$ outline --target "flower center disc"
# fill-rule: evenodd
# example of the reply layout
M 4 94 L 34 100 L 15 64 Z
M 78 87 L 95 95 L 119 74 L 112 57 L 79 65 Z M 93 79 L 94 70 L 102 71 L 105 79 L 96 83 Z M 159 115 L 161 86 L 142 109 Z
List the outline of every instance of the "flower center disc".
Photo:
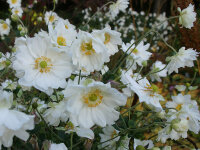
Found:
M 53 22 L 55 18 L 54 16 L 50 16 L 49 19 L 50 22 Z
M 8 29 L 8 25 L 5 23 L 4 22 L 2 26 L 4 30 Z
M 48 58 L 44 56 L 42 56 L 40 57 L 35 60 L 35 64 L 34 68 L 36 69 L 40 69 L 38 70 L 42 73 L 46 73 L 50 72 L 51 68 L 53 65 L 51 63 L 51 59 Z
M 60 36 L 58 38 L 57 36 L 57 41 L 58 45 L 62 46 L 66 46 L 66 39 L 64 37 Z
M 87 42 L 82 42 L 81 47 L 82 52 L 86 55 L 91 55 L 96 52 L 95 51 L 93 48 L 92 43 L 92 39 L 90 42 L 86 43 Z
M 104 44 L 106 44 L 110 42 L 110 38 L 111 38 L 109 34 L 107 33 L 104 34 L 105 38 Z
M 85 103 L 89 106 L 87 107 L 95 107 L 99 105 L 102 101 L 103 97 L 101 94 L 101 91 L 97 89 L 95 90 L 94 90 L 88 93 L 87 95 L 83 97 L 84 103 Z
M 16 4 L 17 2 L 17 0 L 11 0 L 12 5 L 13 4 Z

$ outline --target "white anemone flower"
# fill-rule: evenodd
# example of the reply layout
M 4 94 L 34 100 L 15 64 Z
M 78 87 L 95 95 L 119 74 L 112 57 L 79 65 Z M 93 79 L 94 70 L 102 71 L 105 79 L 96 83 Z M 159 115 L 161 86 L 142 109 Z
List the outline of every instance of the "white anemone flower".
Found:
M 19 84 L 25 86 L 33 86 L 38 89 L 50 95 L 53 91 L 53 89 L 58 89 L 59 87 L 64 88 L 66 85 L 66 78 L 68 78 L 71 74 L 73 70 L 73 65 L 72 67 L 71 59 L 68 54 L 64 53 L 57 52 L 56 47 L 52 47 L 49 40 L 41 37 L 39 36 L 35 36 L 37 37 L 29 38 L 18 38 L 15 43 L 16 51 L 15 59 L 14 59 L 13 63 L 13 67 L 16 71 L 16 75 L 19 79 Z
M 186 8 L 182 10 L 178 7 L 178 11 L 180 12 L 179 20 L 179 24 L 186 28 L 187 28 L 191 29 L 194 25 L 194 23 L 196 20 L 196 12 L 194 12 L 194 5 L 190 4 L 188 4 L 190 5 Z
M 155 80 L 159 82 L 161 82 L 162 81 L 160 77 L 166 77 L 167 75 L 167 71 L 168 70 L 163 68 L 165 68 L 166 65 L 164 64 L 161 63 L 163 62 L 157 61 L 152 65 L 151 69 L 153 73 L 154 72 L 161 70 L 161 69 L 165 69 L 156 73 L 151 74 L 150 77 L 152 81 L 156 81 Z
M 57 144 L 53 143 L 50 145 L 50 146 L 49 150 L 68 150 L 68 149 L 65 145 L 64 143 Z
M 125 11 L 129 4 L 129 0 L 117 0 L 117 2 L 110 5 L 110 8 L 109 13 L 110 13 L 112 18 L 114 18 L 118 15 L 120 11 L 125 12 Z
M 136 150 L 137 146 L 141 146 L 146 147 L 146 145 L 148 149 L 150 149 L 154 147 L 153 141 L 151 140 L 143 140 L 135 139 L 134 137 L 134 150 Z
M 46 25 L 52 24 L 56 22 L 59 18 L 59 16 L 54 12 L 50 11 L 45 13 L 45 18 L 44 19 L 46 23 Z
M 102 30 L 93 30 L 92 35 L 100 40 L 104 43 L 108 50 L 106 51 L 111 55 L 113 55 L 120 50 L 118 50 L 118 45 L 121 45 L 122 44 L 121 33 L 117 32 L 118 31 L 111 30 L 111 28 L 109 27 L 107 27 Z
M 151 56 L 153 54 L 147 51 L 149 49 L 150 45 L 149 43 L 145 45 L 143 41 L 141 42 L 135 47 L 134 40 L 131 40 L 131 42 L 126 44 L 126 46 L 123 42 L 122 49 L 125 53 L 126 52 L 130 46 L 131 46 L 131 47 L 127 53 L 129 54 L 131 51 L 130 57 L 134 58 L 132 59 L 134 60 L 128 60 L 130 61 L 134 61 L 126 64 L 130 64 L 133 66 L 127 66 L 127 68 L 131 67 L 134 71 L 137 67 L 136 66 L 137 63 L 139 66 L 143 66 L 143 62 L 148 61 Z
M 62 51 L 69 52 L 69 48 L 74 40 L 75 40 L 77 34 L 74 28 L 70 27 L 72 28 L 67 27 L 70 25 L 68 23 L 68 26 L 64 24 L 64 21 L 60 20 L 55 24 L 57 25 L 53 26 L 52 24 L 49 24 L 48 29 L 49 27 L 49 35 L 51 39 L 51 41 L 53 45 L 53 46 L 57 46 L 59 49 L 57 50 Z
M 99 135 L 101 138 L 100 142 L 104 142 L 105 143 L 103 143 L 98 147 L 100 148 L 104 148 L 108 150 L 115 150 L 116 148 L 116 143 L 120 138 L 120 136 L 118 136 L 119 131 L 117 130 L 112 126 L 108 126 L 104 128 L 103 129 L 103 134 L 99 134 Z M 106 140 L 108 142 L 105 142 Z
M 97 71 L 101 70 L 104 63 L 109 61 L 109 55 L 108 55 L 106 46 L 104 44 L 89 33 L 83 31 L 79 31 L 77 38 L 73 43 L 71 47 L 72 59 L 74 65 L 76 65 L 78 70 L 82 70 L 83 69 L 87 71 L 85 72 L 92 72 L 96 70 Z
M 7 4 L 8 3 L 10 8 L 19 7 L 21 6 L 21 0 L 7 0 Z
M 141 79 L 140 75 L 133 75 L 124 71 L 122 71 L 122 82 L 127 85 L 130 89 L 138 95 L 139 99 L 140 102 L 144 102 L 149 105 L 155 108 L 155 110 L 162 110 L 162 106 L 160 105 L 159 101 L 164 101 L 164 99 L 161 95 L 157 93 L 158 91 L 158 87 L 155 85 L 151 85 L 147 79 L 145 78 Z M 136 82 L 137 78 L 140 79 L 140 80 Z
M 13 12 L 11 13 L 20 17 L 22 17 L 22 15 L 23 11 L 21 7 L 14 7 L 15 8 L 12 8 L 11 12 Z
M 6 21 L 0 20 L 0 34 L 1 36 L 8 35 L 10 31 L 10 20 L 8 19 L 4 20 Z
M 77 120 L 77 124 L 81 127 L 87 128 L 91 128 L 94 124 L 104 127 L 107 125 L 112 125 L 119 117 L 119 112 L 114 109 L 119 106 L 124 106 L 126 103 L 127 97 L 115 89 L 110 87 L 112 86 L 108 83 L 109 84 L 104 84 L 101 82 L 94 81 L 91 79 L 87 79 L 81 81 L 79 85 L 76 79 L 74 82 L 69 83 L 65 90 L 63 92 L 66 99 L 67 97 L 67 109 L 73 116 L 74 120 Z
M 49 103 L 50 108 L 49 108 L 44 112 L 43 116 L 44 118 L 50 125 L 57 126 L 60 124 L 60 121 L 65 122 L 67 121 L 69 117 L 69 113 L 66 110 L 66 102 L 64 101 L 62 101 L 58 103 L 53 102 L 55 103 Z
M 200 114 L 197 103 L 195 100 L 191 100 L 191 96 L 189 95 L 182 95 L 181 93 L 176 96 L 172 96 L 173 101 L 169 102 L 166 103 L 166 107 L 169 108 L 174 108 L 178 111 L 177 113 L 173 113 L 170 118 L 171 118 L 171 120 L 177 117 L 179 118 L 188 120 L 189 126 L 189 130 L 192 131 L 197 134 L 200 130 Z
M 0 101 L 1 105 L 0 106 L 0 114 L 1 112 L 0 119 L 0 150 L 2 145 L 5 147 L 11 147 L 13 143 L 13 137 L 15 136 L 25 141 L 28 139 L 29 135 L 29 133 L 25 130 L 32 130 L 34 127 L 34 116 L 26 115 L 26 114 L 16 110 L 12 110 L 10 109 L 12 105 L 13 99 L 13 94 L 5 91 L 0 90 L 0 96 L 1 94 Z
M 1 84 L 2 88 L 4 89 L 8 89 L 12 91 L 16 89 L 17 87 L 17 82 L 13 82 L 12 80 L 6 80 L 2 83 Z
M 198 59 L 197 58 L 197 57 L 199 53 L 194 50 L 191 48 L 190 48 L 186 50 L 185 47 L 183 47 L 179 49 L 179 52 L 175 55 L 168 58 L 170 62 L 169 63 L 167 67 L 168 73 L 169 74 L 170 74 L 175 71 L 177 74 L 178 72 L 178 68 L 185 67 L 190 67 L 194 66 L 194 65 L 193 61 Z

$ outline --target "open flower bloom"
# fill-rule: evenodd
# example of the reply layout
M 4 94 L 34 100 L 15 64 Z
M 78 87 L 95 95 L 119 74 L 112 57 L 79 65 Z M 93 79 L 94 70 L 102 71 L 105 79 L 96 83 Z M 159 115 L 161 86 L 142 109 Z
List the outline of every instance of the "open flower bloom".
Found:
M 56 22 L 59 18 L 57 14 L 54 12 L 50 11 L 45 13 L 45 19 L 44 17 L 46 24 L 47 25 L 55 23 L 55 20 Z
M 153 53 L 148 52 L 147 50 L 149 49 L 150 45 L 151 44 L 147 44 L 145 45 L 143 41 L 141 42 L 135 47 L 134 40 L 131 40 L 131 42 L 126 44 L 127 45 L 123 44 L 122 46 L 122 50 L 125 52 L 127 51 L 130 46 L 131 46 L 131 47 L 127 53 L 128 55 L 131 51 L 130 57 L 134 58 L 132 59 L 128 59 L 128 61 L 132 61 L 127 63 L 128 64 L 133 65 L 131 66 L 127 66 L 127 68 L 132 68 L 134 71 L 137 67 L 136 64 L 140 65 L 138 66 L 143 66 L 143 62 L 148 61 L 146 60 L 150 60 L 149 59 L 152 54 Z
M 145 78 L 142 79 L 137 82 L 136 83 L 137 78 L 139 79 L 142 77 L 137 77 L 141 75 L 132 75 L 132 74 L 128 72 L 122 71 L 122 79 L 121 79 L 123 83 L 127 85 L 130 89 L 138 95 L 139 99 L 140 102 L 144 102 L 149 105 L 152 106 L 157 110 L 162 110 L 162 106 L 160 105 L 159 101 L 164 101 L 164 98 L 159 94 L 158 93 L 158 87 L 155 85 L 151 85 L 147 79 Z
M 8 35 L 10 31 L 10 20 L 8 19 L 4 20 L 6 21 L 0 20 L 0 34 L 1 36 Z
M 104 43 L 107 48 L 107 50 L 110 55 L 113 55 L 120 50 L 118 50 L 118 45 L 121 45 L 122 43 L 122 41 L 120 37 L 121 35 L 122 34 L 116 31 L 110 29 L 112 28 L 109 27 L 107 27 L 102 30 L 93 30 L 92 35 L 94 35 L 94 37 L 100 40 Z
M 87 128 L 91 128 L 94 124 L 104 127 L 107 125 L 112 125 L 119 117 L 119 112 L 115 110 L 116 107 L 125 105 L 126 103 L 126 96 L 119 92 L 115 89 L 111 88 L 110 84 L 104 84 L 101 82 L 94 81 L 91 79 L 81 81 L 79 85 L 77 81 L 78 80 L 74 80 L 74 83 L 69 83 L 65 90 L 63 91 L 64 95 L 68 100 L 67 101 L 67 109 L 70 113 L 74 115 L 75 120 L 77 120 L 77 124 L 81 127 Z
M 102 143 L 99 147 L 100 149 L 105 147 L 106 149 L 111 150 L 115 150 L 116 148 L 116 143 L 120 138 L 120 136 L 118 136 L 119 131 L 117 130 L 112 126 L 108 126 L 104 128 L 103 129 L 103 134 L 99 134 L 99 135 L 101 138 L 100 142 L 104 142 L 106 143 Z M 110 140 L 111 141 L 109 141 L 106 140 Z M 106 142 L 104 141 L 108 141 L 107 142 Z
M 78 70 L 82 70 L 83 69 L 89 72 L 97 71 L 101 70 L 104 63 L 109 61 L 109 54 L 108 54 L 106 46 L 99 40 L 95 38 L 89 33 L 83 31 L 79 31 L 77 38 L 73 43 L 71 47 L 72 59 L 74 65 L 76 65 Z
M 59 125 L 60 121 L 66 122 L 68 120 L 69 116 L 68 112 L 66 110 L 66 102 L 64 101 L 62 101 L 58 103 L 53 102 L 55 103 L 49 103 L 50 108 L 49 108 L 44 112 L 43 116 L 44 118 L 50 125 L 57 126 Z
M 168 122 L 167 126 L 161 130 L 160 130 L 158 134 L 158 139 L 156 140 L 163 142 L 161 143 L 165 143 L 167 139 L 177 140 L 182 137 L 183 138 L 187 138 L 187 132 L 189 127 L 188 124 L 188 120 L 186 119 L 177 119 L 179 118 L 175 119 L 170 122 Z
M 179 94 L 176 96 L 172 96 L 173 101 L 169 102 L 166 103 L 166 107 L 169 108 L 174 108 L 178 111 L 177 112 L 172 114 L 171 116 L 171 120 L 177 117 L 181 119 L 185 119 L 188 120 L 189 128 L 190 131 L 192 131 L 197 134 L 199 132 L 200 128 L 200 114 L 197 103 L 195 100 L 191 100 L 191 96 L 189 95 L 185 95 Z
M 65 145 L 64 143 L 57 144 L 53 143 L 50 145 L 50 146 L 49 150 L 68 150 L 68 149 Z
M 162 81 L 160 77 L 166 77 L 167 75 L 167 69 L 165 69 L 159 72 L 155 73 L 154 73 L 150 75 L 152 81 L 156 81 L 155 80 L 159 82 L 161 82 Z M 158 71 L 164 68 L 165 68 L 166 65 L 164 64 L 161 63 L 163 62 L 157 61 L 152 65 L 151 70 L 154 72 Z
M 180 48 L 178 53 L 175 55 L 168 58 L 170 61 L 167 67 L 168 73 L 169 74 L 171 74 L 174 70 L 177 74 L 178 72 L 178 68 L 185 67 L 190 67 L 194 66 L 194 65 L 193 61 L 198 59 L 197 58 L 197 57 L 199 53 L 194 50 L 191 48 L 190 48 L 186 50 L 185 47 L 181 47 L 183 48 Z
M 129 1 L 127 0 L 117 0 L 117 2 L 113 4 L 110 5 L 110 8 L 109 13 L 110 13 L 112 18 L 114 18 L 118 15 L 120 11 L 125 12 L 125 11 L 129 4 Z
M 21 6 L 21 0 L 7 0 L 7 4 L 8 3 L 10 8 L 19 7 Z
M 23 11 L 21 7 L 16 7 L 12 8 L 11 12 L 12 10 L 12 14 L 17 15 L 20 17 L 22 17 L 22 15 Z
M 11 147 L 13 142 L 13 137 L 15 136 L 25 141 L 28 139 L 29 135 L 30 134 L 25 131 L 28 130 L 32 130 L 34 127 L 34 116 L 27 115 L 24 113 L 20 112 L 16 110 L 10 110 L 13 100 L 13 94 L 5 91 L 2 91 L 0 88 L 0 96 L 1 94 L 0 101 L 0 114 L 1 112 L 0 119 L 0 150 L 2 145 L 6 147 Z
M 178 11 L 180 12 L 179 20 L 179 24 L 186 28 L 192 29 L 191 28 L 191 26 L 192 28 L 196 19 L 196 12 L 194 12 L 194 5 L 190 4 L 188 7 L 182 10 L 178 7 Z
M 53 45 L 53 46 L 57 46 L 59 49 L 57 50 L 62 51 L 69 52 L 69 48 L 74 40 L 75 40 L 77 34 L 75 30 L 72 25 L 68 22 L 67 21 L 65 26 L 64 22 L 65 24 L 64 20 L 59 19 L 56 23 L 56 25 L 54 26 L 51 24 L 50 23 L 48 27 L 49 29 L 49 35 L 51 39 L 51 41 Z
M 13 62 L 13 67 L 16 71 L 16 75 L 19 79 L 19 84 L 25 86 L 33 86 L 38 89 L 50 95 L 53 91 L 53 89 L 58 89 L 59 87 L 64 88 L 66 85 L 66 81 L 65 79 L 71 75 L 73 67 L 71 61 L 71 59 L 67 53 L 61 53 L 56 50 L 55 51 L 56 47 L 52 47 L 48 38 L 43 38 L 39 36 L 36 36 L 32 38 L 20 38 L 16 40 L 15 45 L 17 51 L 16 52 L 15 58 Z

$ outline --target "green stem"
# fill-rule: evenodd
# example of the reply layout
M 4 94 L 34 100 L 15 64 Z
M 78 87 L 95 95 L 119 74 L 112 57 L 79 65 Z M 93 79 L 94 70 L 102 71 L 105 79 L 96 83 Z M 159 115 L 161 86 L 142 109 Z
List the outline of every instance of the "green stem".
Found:
M 72 150 L 73 146 L 73 133 L 72 131 L 70 141 L 71 145 L 70 150 Z
M 81 75 L 81 71 L 80 69 L 79 74 L 78 84 L 80 84 Z

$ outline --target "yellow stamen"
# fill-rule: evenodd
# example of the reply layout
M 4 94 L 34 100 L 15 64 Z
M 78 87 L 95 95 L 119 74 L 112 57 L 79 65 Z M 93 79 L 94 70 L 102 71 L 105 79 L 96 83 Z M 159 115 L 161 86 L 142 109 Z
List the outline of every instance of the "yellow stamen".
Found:
M 40 57 L 35 60 L 35 64 L 34 69 L 40 69 L 38 70 L 42 73 L 46 73 L 50 72 L 51 69 L 53 65 L 51 63 L 51 59 L 48 58 L 44 56 L 42 56 Z
M 66 39 L 64 37 L 60 36 L 58 38 L 57 36 L 57 41 L 58 45 L 62 46 L 66 46 Z
M 54 16 L 50 16 L 49 19 L 50 22 L 53 22 L 55 18 Z
M 12 5 L 13 4 L 16 4 L 17 2 L 17 0 L 11 0 Z
M 88 106 L 89 107 L 95 107 L 99 105 L 100 104 L 101 104 L 103 97 L 101 94 L 101 91 L 97 89 L 95 90 L 90 91 L 87 95 L 83 96 L 84 104 L 85 102 Z
M 111 38 L 109 34 L 107 33 L 104 34 L 105 38 L 104 44 L 105 44 L 109 43 Z
M 115 138 L 113 137 L 117 136 L 117 134 L 116 130 L 114 130 L 111 136 L 111 138 Z
M 65 28 L 68 29 L 68 27 L 69 26 L 65 25 Z
M 138 49 L 135 48 L 134 51 L 132 48 L 132 51 L 131 49 L 132 53 L 137 54 L 138 53 Z
M 180 111 L 182 107 L 182 104 L 178 104 L 176 108 L 179 112 Z
M 17 14 L 19 13 L 19 10 L 15 10 L 14 13 Z
M 5 23 L 4 22 L 2 26 L 4 30 L 7 30 L 8 29 L 8 25 Z
M 83 42 L 82 41 L 81 48 L 82 52 L 86 55 L 91 55 L 96 52 L 95 51 L 93 48 L 92 43 L 92 39 L 91 41 L 87 43 Z

